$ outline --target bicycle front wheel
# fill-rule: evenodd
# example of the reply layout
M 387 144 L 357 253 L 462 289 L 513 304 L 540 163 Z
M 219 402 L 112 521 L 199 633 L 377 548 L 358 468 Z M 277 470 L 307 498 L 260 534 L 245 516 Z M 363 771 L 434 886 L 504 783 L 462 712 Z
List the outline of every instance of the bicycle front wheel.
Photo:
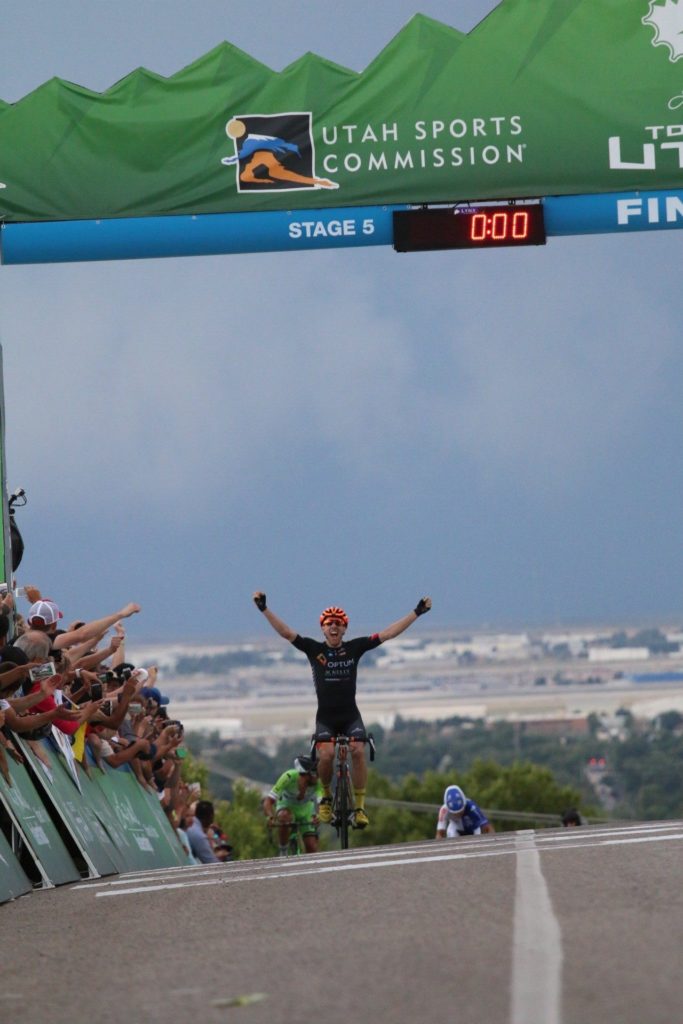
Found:
M 348 849 L 349 843 L 349 816 L 351 808 L 350 789 L 348 775 L 343 774 L 338 778 L 336 796 L 336 812 L 337 826 L 340 837 L 341 849 Z

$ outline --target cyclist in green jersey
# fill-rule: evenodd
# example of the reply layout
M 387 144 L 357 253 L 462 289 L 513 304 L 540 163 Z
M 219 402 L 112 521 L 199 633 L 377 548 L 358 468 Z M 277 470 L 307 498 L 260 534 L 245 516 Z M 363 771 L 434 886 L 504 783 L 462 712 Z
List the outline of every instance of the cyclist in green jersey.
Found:
M 279 856 L 286 856 L 292 823 L 296 823 L 301 832 L 306 853 L 316 853 L 318 849 L 318 826 L 317 808 L 322 792 L 322 786 L 318 779 L 315 761 L 309 756 L 301 755 L 295 759 L 293 768 L 282 774 L 264 800 L 263 809 L 267 818 L 278 823 Z

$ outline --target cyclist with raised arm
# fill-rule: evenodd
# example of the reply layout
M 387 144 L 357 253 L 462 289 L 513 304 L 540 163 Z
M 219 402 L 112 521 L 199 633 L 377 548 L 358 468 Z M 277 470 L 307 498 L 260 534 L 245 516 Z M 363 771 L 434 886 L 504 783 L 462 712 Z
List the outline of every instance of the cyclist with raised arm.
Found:
M 301 755 L 294 760 L 294 768 L 283 773 L 265 798 L 263 804 L 264 815 L 278 825 L 279 855 L 286 856 L 293 823 L 300 829 L 306 853 L 318 853 L 317 805 L 322 795 L 322 787 L 318 778 L 316 762 L 312 757 Z
M 356 829 L 367 828 L 369 821 L 365 809 L 367 770 L 365 755 L 366 732 L 356 701 L 356 681 L 358 664 L 363 654 L 400 635 L 433 605 L 430 597 L 421 598 L 414 610 L 378 633 L 345 641 L 344 635 L 348 626 L 348 617 L 342 608 L 331 605 L 320 614 L 320 622 L 324 641 L 301 636 L 273 613 L 267 606 L 265 593 L 258 591 L 253 596 L 254 602 L 276 632 L 306 655 L 311 666 L 318 704 L 316 713 L 315 738 L 318 762 L 318 772 L 323 788 L 318 814 L 320 821 L 330 823 L 332 816 L 332 792 L 331 787 L 335 749 L 334 740 L 337 735 L 346 735 L 351 741 L 352 777 L 355 799 L 352 823 Z

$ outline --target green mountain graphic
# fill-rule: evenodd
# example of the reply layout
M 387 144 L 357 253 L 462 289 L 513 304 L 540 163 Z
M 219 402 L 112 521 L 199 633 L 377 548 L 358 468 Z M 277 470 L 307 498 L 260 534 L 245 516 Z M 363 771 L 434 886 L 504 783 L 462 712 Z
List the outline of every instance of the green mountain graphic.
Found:
M 53 78 L 14 104 L 0 103 L 0 216 L 8 222 L 157 215 L 263 211 L 410 202 L 416 203 L 678 187 L 683 186 L 683 158 L 675 142 L 676 117 L 668 102 L 681 91 L 680 75 L 643 21 L 649 0 L 504 0 L 467 35 L 418 13 L 360 74 L 309 52 L 281 71 L 274 71 L 226 41 L 168 79 L 141 67 L 101 93 Z M 288 140 L 288 115 L 310 116 L 310 139 Z

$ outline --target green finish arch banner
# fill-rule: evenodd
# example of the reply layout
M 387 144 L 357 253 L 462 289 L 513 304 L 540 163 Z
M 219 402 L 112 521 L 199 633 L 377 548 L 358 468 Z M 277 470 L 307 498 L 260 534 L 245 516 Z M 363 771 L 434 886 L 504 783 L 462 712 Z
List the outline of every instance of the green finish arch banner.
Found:
M 683 182 L 683 11 L 683 0 L 503 0 L 469 35 L 417 14 L 362 73 L 349 70 L 309 53 L 279 73 L 225 42 L 169 79 L 140 68 L 102 93 L 53 78 L 13 105 L 0 101 L 0 221 L 17 222 L 267 211 L 405 203 L 428 203 L 677 188 Z

